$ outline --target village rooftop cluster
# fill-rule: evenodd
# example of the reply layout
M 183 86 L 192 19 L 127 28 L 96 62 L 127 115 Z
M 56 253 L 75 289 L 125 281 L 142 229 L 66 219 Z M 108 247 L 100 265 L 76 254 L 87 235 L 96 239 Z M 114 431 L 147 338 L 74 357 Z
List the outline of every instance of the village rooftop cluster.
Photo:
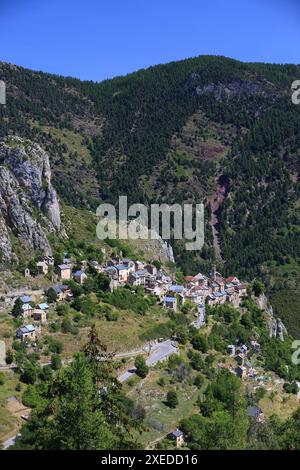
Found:
M 113 257 L 108 262 L 101 264 L 96 261 L 81 261 L 81 269 L 74 269 L 74 264 L 71 259 L 65 258 L 63 264 L 55 265 L 53 256 L 45 256 L 36 263 L 39 273 L 45 277 L 51 268 L 55 273 L 53 277 L 58 283 L 52 286 L 45 292 L 47 299 L 51 298 L 58 302 L 72 300 L 73 294 L 67 282 L 72 279 L 82 286 L 90 274 L 86 274 L 90 265 L 96 273 L 105 273 L 110 280 L 110 291 L 126 285 L 139 286 L 143 287 L 146 295 L 154 295 L 165 308 L 176 311 L 178 307 L 188 301 L 198 309 L 198 316 L 193 326 L 200 328 L 205 322 L 205 305 L 214 306 L 228 302 L 237 308 L 247 295 L 246 285 L 240 282 L 237 277 L 231 276 L 225 279 L 217 270 L 214 264 L 209 278 L 200 272 L 194 276 L 185 276 L 183 285 L 177 284 L 172 276 L 168 275 L 163 269 L 158 269 L 155 265 L 122 257 Z M 49 307 L 48 302 L 42 301 L 34 307 L 31 296 L 24 295 L 18 298 L 22 301 L 22 319 L 27 320 L 31 319 L 40 325 L 47 322 L 47 311 Z M 30 323 L 17 330 L 17 338 L 24 340 L 29 339 L 34 341 L 39 329 Z M 30 276 L 28 269 L 24 276 Z

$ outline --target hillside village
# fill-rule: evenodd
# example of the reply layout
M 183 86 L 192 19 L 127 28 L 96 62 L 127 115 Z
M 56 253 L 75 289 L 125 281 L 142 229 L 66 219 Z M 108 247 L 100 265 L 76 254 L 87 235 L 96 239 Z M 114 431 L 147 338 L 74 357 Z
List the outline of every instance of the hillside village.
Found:
M 113 257 L 105 263 L 101 264 L 96 261 L 82 261 L 80 269 L 74 269 L 75 262 L 68 258 L 64 258 L 64 263 L 55 266 L 53 256 L 44 256 L 36 263 L 40 277 L 48 274 L 49 270 L 53 270 L 53 277 L 60 283 L 54 284 L 45 291 L 43 297 L 33 303 L 30 295 L 19 296 L 15 301 L 21 305 L 21 314 L 24 324 L 16 330 L 16 338 L 23 342 L 35 342 L 41 334 L 43 325 L 47 324 L 47 312 L 49 308 L 49 303 L 58 303 L 71 301 L 73 297 L 72 290 L 67 283 L 72 279 L 81 286 L 89 276 L 87 272 L 88 265 L 92 266 L 95 273 L 102 273 L 108 276 L 110 282 L 109 286 L 111 291 L 128 285 L 135 287 L 139 286 L 143 288 L 146 295 L 154 295 L 162 306 L 175 312 L 187 302 L 196 308 L 196 318 L 192 324 L 197 330 L 205 325 L 205 316 L 206 306 L 213 307 L 227 302 L 238 308 L 247 295 L 246 284 L 242 283 L 236 276 L 231 276 L 225 279 L 213 266 L 209 277 L 201 273 L 194 276 L 184 276 L 184 284 L 180 285 L 175 282 L 173 276 L 169 275 L 162 269 L 158 269 L 156 265 L 121 257 Z M 247 376 L 254 377 L 259 374 L 252 366 L 251 362 L 247 361 L 247 345 L 229 345 L 227 349 L 229 357 L 236 356 L 236 367 L 228 366 L 230 371 L 243 379 Z M 258 353 L 260 345 L 254 340 L 251 346 Z M 28 278 L 30 274 L 27 269 L 25 274 Z M 170 349 L 170 354 L 174 351 Z
M 41 325 L 47 323 L 48 300 L 55 302 L 63 302 L 73 299 L 72 290 L 68 284 L 71 279 L 82 286 L 88 277 L 86 270 L 90 264 L 95 273 L 102 273 L 108 276 L 110 291 L 129 285 L 135 287 L 139 286 L 143 288 L 146 295 L 154 295 L 166 309 L 176 310 L 187 302 L 198 308 L 198 316 L 193 325 L 198 328 L 205 323 L 205 306 L 223 305 L 226 301 L 238 308 L 247 295 L 246 285 L 238 280 L 234 275 L 224 279 L 220 273 L 216 271 L 216 265 L 212 266 L 210 278 L 201 273 L 194 276 L 185 276 L 183 285 L 176 283 L 173 276 L 167 274 L 164 270 L 158 269 L 156 265 L 121 257 L 113 257 L 106 264 L 101 264 L 96 261 L 82 261 L 80 269 L 74 269 L 75 264 L 71 259 L 65 258 L 64 263 L 55 266 L 53 256 L 44 256 L 36 263 L 40 276 L 48 275 L 50 268 L 54 272 L 53 276 L 59 283 L 51 285 L 44 293 L 46 300 L 40 299 L 38 304 L 35 300 L 35 308 L 32 304 L 32 297 L 25 294 L 14 299 L 21 305 L 21 316 L 26 324 L 18 329 L 16 333 L 17 338 L 23 340 L 35 340 L 41 330 Z M 28 268 L 25 273 L 26 278 L 30 276 Z
M 181 315 L 186 307 L 189 313 L 191 331 L 204 331 L 205 335 L 212 327 L 210 314 L 216 309 L 228 306 L 238 312 L 247 311 L 244 306 L 251 293 L 251 287 L 242 282 L 234 275 L 224 278 L 214 264 L 208 276 L 201 273 L 185 276 L 179 282 L 175 274 L 162 267 L 155 260 L 151 263 L 125 257 L 121 256 L 109 256 L 103 263 L 93 260 L 79 262 L 65 255 L 62 264 L 56 264 L 53 256 L 43 256 L 36 263 L 37 273 L 35 278 L 40 280 L 49 279 L 45 290 L 29 291 L 25 289 L 17 297 L 10 293 L 3 299 L 6 310 L 22 323 L 15 331 L 15 340 L 25 347 L 30 352 L 39 351 L 40 337 L 45 339 L 57 321 L 53 319 L 53 312 L 57 312 L 62 307 L 69 307 L 76 299 L 76 286 L 83 288 L 90 280 L 99 276 L 106 281 L 108 292 L 112 293 L 124 290 L 134 298 L 139 291 L 147 299 L 151 299 L 168 315 Z M 261 356 L 262 348 L 257 334 L 251 334 L 247 341 L 239 339 L 238 334 L 234 341 L 227 341 L 224 352 L 215 356 L 215 370 L 226 370 L 238 378 L 254 391 L 265 387 L 269 390 L 280 390 L 285 380 L 267 375 L 257 359 Z M 138 373 L 131 360 L 139 353 L 145 357 L 145 366 L 155 371 L 163 362 L 167 368 L 174 355 L 181 358 L 182 350 L 181 339 L 174 334 L 169 337 L 156 337 L 137 349 L 121 350 L 115 355 L 118 380 L 130 389 L 130 385 Z M 280 321 L 273 319 L 273 314 L 270 308 L 270 336 L 282 342 L 287 333 Z M 179 447 L 185 445 L 184 434 L 181 429 L 168 430 L 166 440 Z M 247 408 L 248 417 L 258 423 L 263 423 L 265 419 L 264 410 L 255 403 Z M 5 343 L 3 348 L 0 369 L 5 370 L 15 366 L 5 364 Z M 188 355 L 192 364 L 197 362 L 195 354 L 189 351 Z M 24 274 L 27 279 L 33 277 L 27 267 Z M 68 357 L 63 361 L 66 365 L 71 361 Z M 162 428 L 158 434 L 163 438 Z M 40 364 L 47 368 L 46 362 Z M 174 416 L 172 422 L 178 423 Z M 149 411 L 155 405 L 149 405 Z M 118 360 L 125 361 L 118 364 Z

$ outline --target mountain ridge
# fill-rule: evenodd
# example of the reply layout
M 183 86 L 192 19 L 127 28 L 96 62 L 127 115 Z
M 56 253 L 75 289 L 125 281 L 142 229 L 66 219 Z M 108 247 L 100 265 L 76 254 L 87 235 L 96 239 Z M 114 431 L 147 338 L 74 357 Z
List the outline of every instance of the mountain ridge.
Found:
M 285 281 L 276 281 L 278 271 L 281 267 L 298 266 L 300 249 L 299 220 L 299 191 L 300 108 L 291 103 L 291 83 L 300 76 L 300 65 L 284 64 L 246 63 L 218 56 L 201 56 L 155 66 L 98 83 L 36 72 L 0 63 L 0 75 L 7 83 L 8 105 L 0 108 L 0 137 L 15 134 L 31 139 L 39 144 L 49 153 L 54 185 L 62 200 L 75 207 L 83 207 L 93 210 L 102 201 L 115 202 L 119 194 L 127 194 L 129 202 L 158 203 L 192 203 L 204 201 L 206 213 L 206 241 L 201 253 L 186 253 L 179 242 L 173 242 L 175 259 L 184 272 L 207 271 L 217 254 L 225 273 L 235 272 L 245 278 L 261 277 L 271 289 L 283 286 Z M 226 195 L 219 203 L 215 201 L 225 181 Z

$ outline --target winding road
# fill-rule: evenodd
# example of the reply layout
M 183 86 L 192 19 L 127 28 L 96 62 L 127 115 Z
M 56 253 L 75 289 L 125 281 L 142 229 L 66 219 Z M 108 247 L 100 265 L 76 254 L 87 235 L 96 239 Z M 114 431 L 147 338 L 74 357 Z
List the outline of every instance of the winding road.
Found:
M 172 340 L 169 339 L 162 342 L 158 342 L 153 346 L 149 356 L 146 361 L 146 364 L 150 367 L 155 365 L 159 362 L 167 359 L 172 353 L 178 354 L 179 352 L 178 348 Z M 133 368 L 128 370 L 122 374 L 118 378 L 119 382 L 123 383 L 130 378 L 135 375 L 137 369 Z

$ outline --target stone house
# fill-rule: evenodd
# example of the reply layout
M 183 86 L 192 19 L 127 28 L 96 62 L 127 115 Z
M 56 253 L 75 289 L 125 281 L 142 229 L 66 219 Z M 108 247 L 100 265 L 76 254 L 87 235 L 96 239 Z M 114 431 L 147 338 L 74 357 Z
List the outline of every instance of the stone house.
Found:
M 235 358 L 236 361 L 238 365 L 242 366 L 244 363 L 244 356 L 241 354 L 237 354 Z
M 177 308 L 177 301 L 176 297 L 172 297 L 166 296 L 168 297 L 164 297 L 163 302 L 164 306 L 169 309 L 173 309 L 175 312 Z
M 230 344 L 230 345 L 227 346 L 227 352 L 230 356 L 234 356 L 235 355 L 235 351 L 236 351 L 235 345 Z
M 230 277 L 226 278 L 226 283 L 229 284 L 227 283 L 232 283 L 236 285 L 239 285 L 240 283 L 239 279 L 235 276 L 228 276 Z
M 61 280 L 70 280 L 71 278 L 71 266 L 67 264 L 57 265 L 57 271 L 58 275 Z
M 145 267 L 145 268 L 148 272 L 150 274 L 153 276 L 156 276 L 157 272 L 157 270 L 156 266 L 155 266 L 151 264 L 147 264 Z
M 236 374 L 239 378 L 244 379 L 246 377 L 247 373 L 246 368 L 243 366 L 237 366 L 235 370 Z
M 169 439 L 174 440 L 175 440 L 176 444 L 176 447 L 179 447 L 184 444 L 184 436 L 183 432 L 179 429 L 177 429 L 173 431 L 168 435 Z
M 135 266 L 135 271 L 137 271 L 141 270 L 145 268 L 145 263 L 144 263 L 141 261 L 138 260 L 134 262 Z
M 36 263 L 36 264 L 39 274 L 43 274 L 44 275 L 48 274 L 49 268 L 48 264 L 43 260 Z
M 54 266 L 54 258 L 51 256 L 44 256 L 41 260 L 36 263 L 37 268 L 39 273 L 45 275 L 49 272 L 49 268 Z
M 234 291 L 232 292 L 228 292 L 228 290 L 226 290 L 227 295 L 227 299 L 234 307 L 238 307 L 240 305 L 241 299 L 238 293 L 239 292 Z
M 16 335 L 17 339 L 19 339 L 23 342 L 24 341 L 29 341 L 27 340 L 33 341 L 36 339 L 37 335 L 36 328 L 31 324 L 30 324 L 22 327 L 17 330 Z
M 119 283 L 123 283 L 123 284 L 127 282 L 130 270 L 129 271 L 128 267 L 123 264 L 117 264 L 119 265 L 115 265 L 114 267 L 116 271 L 117 276 Z
M 128 273 L 136 271 L 136 269 L 135 262 L 129 258 L 122 258 L 121 263 L 122 264 L 127 267 L 128 271 Z
M 144 286 L 145 284 L 146 277 L 150 275 L 146 269 L 143 269 L 141 270 L 129 273 L 128 282 L 133 285 L 136 286 L 140 286 L 140 285 Z
M 81 285 L 82 285 L 87 277 L 87 276 L 83 270 L 77 270 L 73 275 L 74 280 L 80 284 Z
M 33 307 L 28 303 L 22 305 L 22 318 L 24 319 L 26 319 L 30 318 L 33 312 Z
M 255 422 L 260 423 L 265 421 L 265 417 L 263 412 L 261 408 L 256 406 L 249 406 L 247 409 L 247 415 L 251 418 L 255 420 Z
M 38 308 L 42 310 L 46 310 L 50 308 L 49 307 L 47 303 L 40 303 L 39 305 L 38 303 Z
M 24 304 L 30 304 L 28 303 L 32 302 L 32 298 L 31 296 L 23 295 L 25 296 L 21 296 L 20 299 L 23 305 Z
M 32 316 L 34 320 L 39 322 L 42 323 L 46 323 L 47 321 L 47 312 L 45 310 L 35 309 L 34 308 Z
M 197 286 L 198 285 L 202 285 L 206 287 L 208 287 L 208 280 L 207 276 L 206 276 L 201 273 L 199 273 L 193 277 L 193 282 L 195 282 Z
M 246 286 L 245 284 L 241 284 L 237 286 L 236 289 L 238 293 L 240 298 L 243 298 L 247 296 L 247 291 Z
M 47 293 L 49 293 L 52 291 L 54 291 L 57 297 L 57 301 L 61 301 L 66 300 L 66 299 L 71 297 L 72 296 L 71 291 L 69 287 L 65 285 L 58 285 L 54 286 L 49 289 L 48 289 Z
M 173 294 L 173 295 L 176 294 L 183 294 L 184 290 L 184 286 L 180 285 L 174 285 L 176 284 L 169 286 L 169 292 Z

